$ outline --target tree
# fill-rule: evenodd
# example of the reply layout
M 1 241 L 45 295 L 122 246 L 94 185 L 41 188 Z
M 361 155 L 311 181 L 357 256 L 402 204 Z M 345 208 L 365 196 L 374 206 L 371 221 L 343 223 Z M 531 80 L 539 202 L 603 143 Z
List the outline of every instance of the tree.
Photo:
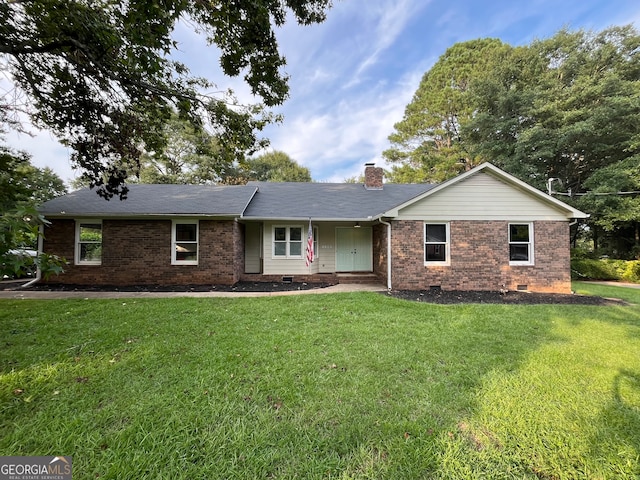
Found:
M 598 33 L 562 30 L 552 38 L 535 42 L 528 47 L 516 50 L 500 68 L 495 69 L 474 86 L 478 114 L 465 126 L 465 133 L 470 142 L 469 148 L 479 157 L 492 162 L 540 189 L 545 190 L 548 179 L 556 178 L 570 196 L 561 198 L 590 213 L 589 230 L 596 248 L 609 244 L 607 253 L 622 257 L 636 255 L 640 250 L 638 197 L 617 193 L 640 190 L 631 167 L 637 164 L 640 145 L 640 133 L 637 127 L 640 122 L 640 35 L 632 26 L 611 28 Z
M 66 188 L 62 179 L 49 168 L 39 169 L 31 164 L 31 158 L 28 153 L 14 150 L 0 145 L 0 212 L 7 212 L 25 204 L 38 205 L 50 199 L 66 193 Z
M 41 227 L 48 222 L 36 211 L 36 205 L 67 192 L 62 180 L 48 168 L 38 169 L 31 164 L 29 155 L 24 152 L 19 152 L 0 146 L 0 275 L 11 275 L 20 276 L 25 274 L 35 266 L 39 266 L 44 276 L 61 272 L 65 260 L 42 253 L 36 258 L 30 256 L 14 253 L 35 248 Z
M 253 180 L 275 182 L 311 182 L 312 180 L 310 172 L 308 168 L 300 166 L 296 161 L 292 159 L 285 153 L 281 151 L 274 151 L 259 156 L 254 159 L 248 159 L 243 167 L 246 170 L 248 179 Z
M 73 150 L 72 163 L 83 171 L 83 178 L 104 197 L 126 196 L 126 178 L 137 171 L 142 153 L 161 151 L 166 144 L 164 128 L 174 110 L 197 126 L 206 125 L 213 132 L 228 157 L 238 159 L 255 152 L 266 144 L 255 133 L 275 118 L 264 109 L 280 103 L 288 96 L 287 76 L 281 72 L 286 60 L 279 53 L 273 27 L 283 26 L 289 14 L 301 24 L 322 22 L 331 0 L 276 0 L 192 2 L 182 0 L 121 2 L 77 0 L 24 0 L 0 3 L 0 51 L 8 71 L 25 96 L 24 105 L 6 97 L 0 99 L 0 111 L 25 111 L 36 125 L 49 129 Z M 262 99 L 264 105 L 242 106 L 229 94 L 209 95 L 202 92 L 218 89 L 209 80 L 193 77 L 185 66 L 169 57 L 177 46 L 171 34 L 182 19 L 220 49 L 220 65 L 224 74 L 231 76 L 243 75 L 253 94 Z
M 590 176 L 583 186 L 589 191 L 577 199 L 578 206 L 586 211 L 593 212 L 590 221 L 595 250 L 617 257 L 639 258 L 640 254 L 640 155 L 635 155 L 624 160 L 600 169 Z
M 589 226 L 591 232 L 606 231 L 609 235 L 633 239 L 617 249 L 619 255 L 627 255 L 634 249 L 640 251 L 640 216 L 634 196 L 614 196 L 624 189 L 639 190 L 629 170 L 640 154 L 640 36 L 631 25 L 594 32 L 562 30 L 549 39 L 537 40 L 526 46 L 514 48 L 492 41 L 467 42 L 452 46 L 426 75 L 391 139 L 395 147 L 385 153 L 388 159 L 399 163 L 391 172 L 394 181 L 441 181 L 471 165 L 489 161 L 545 192 L 549 178 L 558 179 L 568 195 L 562 199 L 593 214 Z M 455 74 L 458 68 L 467 75 L 466 89 Z M 443 81 L 450 77 L 451 87 Z
M 299 165 L 285 153 L 277 151 L 266 153 L 252 159 L 244 159 L 239 162 L 235 159 L 227 156 L 216 138 L 201 128 L 198 128 L 174 115 L 165 127 L 167 143 L 164 149 L 151 155 L 143 153 L 139 177 L 132 180 L 142 183 L 203 184 L 243 184 L 250 180 L 275 181 L 310 182 L 311 178 L 309 170 Z
M 174 114 L 164 126 L 164 135 L 166 139 L 166 144 L 163 149 L 152 153 L 146 153 L 142 155 L 140 173 L 132 180 L 144 183 L 203 184 L 235 183 L 234 179 L 237 175 L 238 168 L 234 165 L 235 159 L 225 154 L 217 138 L 209 133 L 203 128 L 196 126 Z
M 383 153 L 384 157 L 395 164 L 387 175 L 390 180 L 399 183 L 441 181 L 456 175 L 462 170 L 471 168 L 477 162 L 469 153 L 462 135 L 462 127 L 471 119 L 475 109 L 469 92 L 473 83 L 502 60 L 511 48 L 496 39 L 481 39 L 456 44 L 448 49 L 424 76 L 411 102 L 407 105 L 402 121 L 394 125 L 395 131 L 389 137 L 392 147 Z
M 640 35 L 631 27 L 615 27 L 596 34 L 584 31 L 572 32 L 563 30 L 549 39 L 534 42 L 530 47 L 516 50 L 500 67 L 488 73 L 483 80 L 475 85 L 474 97 L 477 101 L 477 114 L 465 127 L 471 150 L 480 158 L 491 161 L 541 189 L 545 189 L 547 178 L 559 178 L 567 189 L 575 193 L 584 192 L 584 182 L 599 169 L 633 156 L 640 143 L 637 125 L 640 120 Z

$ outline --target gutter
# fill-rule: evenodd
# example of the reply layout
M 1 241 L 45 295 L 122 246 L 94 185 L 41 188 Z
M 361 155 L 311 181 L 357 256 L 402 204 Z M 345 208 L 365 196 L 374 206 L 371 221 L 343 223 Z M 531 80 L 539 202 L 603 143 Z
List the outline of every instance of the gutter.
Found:
M 36 277 L 24 284 L 18 287 L 17 289 L 27 288 L 33 285 L 41 280 L 42 276 L 42 270 L 37 259 L 38 263 L 35 265 L 37 266 L 36 273 Z M 41 224 L 39 227 L 38 242 L 37 248 L 38 260 L 43 251 L 44 227 L 45 226 Z
M 392 277 L 391 272 L 392 263 L 391 259 L 392 253 L 391 248 L 392 244 L 391 239 L 392 230 L 391 223 L 384 221 L 380 218 L 377 218 L 379 222 L 387 226 L 387 289 L 390 290 L 392 289 Z

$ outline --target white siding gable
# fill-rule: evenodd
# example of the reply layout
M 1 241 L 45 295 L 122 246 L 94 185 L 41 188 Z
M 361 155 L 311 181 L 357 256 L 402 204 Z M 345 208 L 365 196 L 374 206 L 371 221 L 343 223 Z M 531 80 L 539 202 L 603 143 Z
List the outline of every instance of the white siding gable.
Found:
M 483 172 L 479 172 L 438 191 L 399 210 L 397 220 L 419 220 L 423 219 L 447 221 L 452 220 L 512 220 L 516 221 L 533 220 L 568 220 L 568 215 L 552 205 L 513 185 L 508 184 L 493 175 Z

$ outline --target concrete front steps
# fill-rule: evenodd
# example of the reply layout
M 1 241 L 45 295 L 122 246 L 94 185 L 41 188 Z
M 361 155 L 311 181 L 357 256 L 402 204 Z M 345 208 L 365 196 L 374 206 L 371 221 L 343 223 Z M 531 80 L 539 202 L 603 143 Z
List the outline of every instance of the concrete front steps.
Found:
M 347 273 L 337 273 L 337 279 L 339 284 L 359 284 L 363 285 L 380 284 L 382 287 L 383 283 L 374 273 L 368 272 L 351 272 Z

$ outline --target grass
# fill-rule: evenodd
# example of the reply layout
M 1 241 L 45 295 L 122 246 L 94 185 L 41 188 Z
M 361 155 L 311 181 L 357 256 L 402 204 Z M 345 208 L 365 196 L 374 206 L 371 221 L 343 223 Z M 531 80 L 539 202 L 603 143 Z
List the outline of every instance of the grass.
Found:
M 624 300 L 630 303 L 640 305 L 640 288 L 624 288 L 616 286 L 607 285 L 583 282 L 573 282 L 573 289 L 578 294 L 589 295 L 593 295 L 608 298 L 616 298 Z
M 640 477 L 640 307 L 476 305 L 432 305 L 402 301 L 372 293 L 283 297 L 216 299 L 0 301 L 0 455 L 73 455 L 74 479 L 200 478 L 204 479 L 291 478 L 373 479 L 454 478 L 595 479 Z M 596 291 L 596 286 L 581 284 L 575 287 L 581 293 Z M 637 295 L 618 288 L 606 296 Z

